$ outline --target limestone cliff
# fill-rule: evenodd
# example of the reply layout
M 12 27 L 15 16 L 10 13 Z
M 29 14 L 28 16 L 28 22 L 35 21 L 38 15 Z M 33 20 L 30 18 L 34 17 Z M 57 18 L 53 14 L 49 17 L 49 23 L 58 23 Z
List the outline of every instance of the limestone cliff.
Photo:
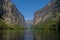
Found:
M 43 22 L 48 18 L 52 18 L 52 20 L 55 16 L 56 14 L 57 16 L 58 12 L 57 14 L 58 10 L 56 7 L 59 1 L 60 4 L 60 1 L 59 0 L 55 1 L 57 0 L 53 1 L 52 1 L 48 3 L 45 7 L 40 10 L 35 12 L 34 17 L 34 24 L 39 24 L 37 23 Z
M 20 26 L 20 24 L 23 25 L 24 25 L 25 20 L 24 17 L 18 10 L 14 4 L 15 3 L 13 3 L 9 0 L 0 0 L 0 11 L 1 9 L 0 14 L 0 18 L 3 18 L 6 23 L 9 24 L 15 25 L 13 24 L 19 24 Z

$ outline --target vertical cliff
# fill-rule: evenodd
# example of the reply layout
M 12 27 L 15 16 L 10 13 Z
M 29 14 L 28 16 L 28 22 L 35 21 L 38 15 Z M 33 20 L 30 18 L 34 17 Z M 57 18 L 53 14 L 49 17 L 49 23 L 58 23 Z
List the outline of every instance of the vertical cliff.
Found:
M 59 2 L 60 4 L 60 1 L 58 0 L 54 0 L 50 2 L 45 6 L 45 7 L 40 10 L 35 12 L 34 17 L 34 24 L 39 24 L 37 23 L 43 22 L 48 18 L 54 18 L 55 16 L 56 14 L 57 16 L 58 12 L 57 14 L 58 10 L 60 11 L 58 8 L 57 10 L 57 6 Z M 59 9 L 60 7 L 60 6 L 58 6 Z
M 13 3 L 9 0 L 0 0 L 0 11 L 1 9 L 0 14 L 0 18 L 3 18 L 6 23 L 9 24 L 15 25 L 16 24 L 20 25 L 21 23 L 23 26 L 25 21 L 23 20 L 25 20 L 24 17 L 18 10 L 14 4 L 15 3 Z

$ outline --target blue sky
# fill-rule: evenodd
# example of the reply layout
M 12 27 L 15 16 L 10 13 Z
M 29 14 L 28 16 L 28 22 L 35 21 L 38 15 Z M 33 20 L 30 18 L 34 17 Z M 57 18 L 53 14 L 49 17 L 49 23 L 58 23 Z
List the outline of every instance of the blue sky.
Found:
M 12 1 L 16 6 L 19 11 L 24 15 L 26 21 L 27 20 L 33 20 L 35 11 L 37 11 L 44 7 L 46 5 L 48 5 L 46 4 L 50 1 L 48 0 L 12 0 Z

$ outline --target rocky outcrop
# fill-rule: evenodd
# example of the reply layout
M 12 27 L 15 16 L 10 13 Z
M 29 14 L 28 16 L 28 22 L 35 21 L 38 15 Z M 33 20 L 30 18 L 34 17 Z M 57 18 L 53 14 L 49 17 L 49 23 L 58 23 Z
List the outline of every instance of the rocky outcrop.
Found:
M 57 4 L 56 3 L 60 1 L 56 0 L 55 1 L 53 0 L 52 2 L 48 3 L 45 7 L 40 10 L 36 12 L 35 11 L 34 18 L 34 24 L 39 24 L 37 23 L 44 22 L 47 18 L 51 18 L 52 17 L 53 18 L 57 13 L 57 9 L 55 8 Z
M 6 23 L 9 24 L 13 24 L 11 25 L 17 24 L 21 25 L 19 24 L 24 25 L 25 20 L 24 17 L 18 10 L 14 4 L 15 3 L 13 3 L 9 0 L 0 0 L 0 5 L 1 3 L 0 7 L 0 11 L 1 9 L 0 14 L 0 18 L 3 18 Z

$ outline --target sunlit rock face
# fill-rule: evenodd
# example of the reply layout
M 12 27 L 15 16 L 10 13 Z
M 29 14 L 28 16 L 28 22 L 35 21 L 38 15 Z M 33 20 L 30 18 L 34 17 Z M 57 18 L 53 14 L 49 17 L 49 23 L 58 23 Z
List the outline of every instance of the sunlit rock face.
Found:
M 57 4 L 55 4 L 56 2 L 55 0 L 51 2 L 48 3 L 44 8 L 41 9 L 41 10 L 35 12 L 35 14 L 34 14 L 34 24 L 37 24 L 41 22 L 44 22 L 45 20 L 50 17 L 50 18 L 53 18 L 57 14 L 57 9 L 55 8 Z M 57 2 L 58 2 L 58 1 Z
M 19 24 L 23 25 L 25 20 L 24 17 L 18 10 L 14 4 L 15 3 L 13 3 L 9 0 L 0 0 L 1 7 L 0 10 L 1 10 L 0 13 L 0 18 L 3 18 L 7 24 L 13 24 L 11 25 L 18 24 L 21 25 Z M 1 11 L 2 11 L 2 12 L 1 13 Z

